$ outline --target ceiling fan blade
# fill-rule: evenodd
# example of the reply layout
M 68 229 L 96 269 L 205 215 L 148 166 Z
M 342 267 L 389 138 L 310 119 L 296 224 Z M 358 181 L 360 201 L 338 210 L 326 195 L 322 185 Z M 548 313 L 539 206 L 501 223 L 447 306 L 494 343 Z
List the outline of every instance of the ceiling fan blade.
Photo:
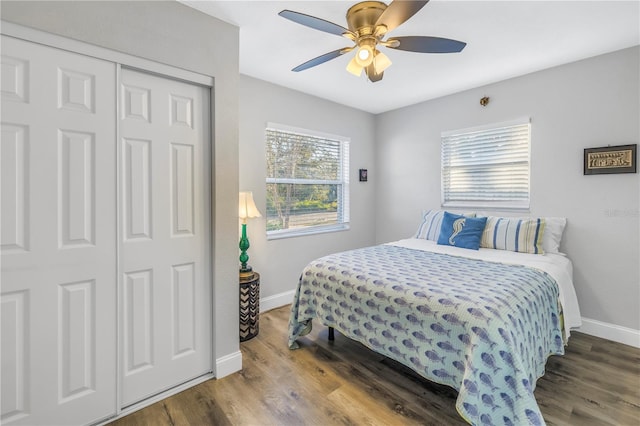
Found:
M 292 71 L 297 72 L 302 71 L 307 69 L 321 64 L 338 57 L 353 50 L 353 47 L 347 47 L 345 48 L 339 49 L 322 55 L 312 59 L 292 69 Z
M 394 0 L 379 17 L 376 26 L 381 25 L 385 25 L 387 28 L 387 32 L 394 29 L 409 19 L 428 3 L 429 0 L 423 1 L 399 0 Z
M 365 68 L 367 76 L 370 81 L 374 83 L 379 81 L 382 80 L 383 76 L 383 72 L 376 73 L 375 66 L 373 63 L 371 64 Z
M 341 26 L 325 20 L 312 16 L 289 10 L 284 10 L 279 13 L 279 15 L 292 21 L 308 27 L 335 35 L 342 36 L 345 34 L 353 35 L 353 33 L 347 29 Z
M 404 37 L 395 37 L 383 43 L 388 43 L 387 47 L 394 49 L 422 53 L 454 53 L 462 51 L 467 44 L 464 42 L 444 38 L 425 36 L 408 36 Z M 395 42 L 399 42 L 398 46 L 394 46 Z

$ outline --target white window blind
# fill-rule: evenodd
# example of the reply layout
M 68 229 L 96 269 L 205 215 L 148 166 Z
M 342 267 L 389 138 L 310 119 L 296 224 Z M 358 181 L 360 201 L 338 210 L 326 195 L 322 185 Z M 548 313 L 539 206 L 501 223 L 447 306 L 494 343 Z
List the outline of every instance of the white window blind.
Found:
M 268 238 L 274 238 L 347 229 L 349 222 L 349 142 L 348 138 L 279 125 L 269 124 L 266 130 L 267 196 L 266 217 Z
M 515 121 L 476 128 L 445 132 L 441 134 L 442 200 L 443 206 L 457 207 L 505 208 L 528 209 L 530 197 L 530 123 L 528 118 Z

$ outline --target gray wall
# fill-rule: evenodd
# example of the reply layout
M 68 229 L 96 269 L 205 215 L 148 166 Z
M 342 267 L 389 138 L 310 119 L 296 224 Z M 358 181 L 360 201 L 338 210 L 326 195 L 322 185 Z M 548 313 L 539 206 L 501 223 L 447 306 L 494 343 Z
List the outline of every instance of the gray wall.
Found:
M 213 232 L 214 327 L 215 333 L 214 354 L 215 360 L 239 351 L 238 332 L 237 210 L 238 190 L 238 63 L 239 29 L 174 1 L 80 2 L 21 2 L 3 1 L 1 7 L 1 19 L 48 32 L 207 75 L 215 77 L 213 122 L 214 126 L 213 169 L 214 173 L 213 192 Z
M 421 209 L 440 207 L 440 131 L 464 128 L 529 116 L 532 122 L 531 149 L 531 210 L 528 216 L 567 216 L 568 222 L 561 248 L 573 260 L 575 285 L 583 317 L 640 331 L 640 277 L 639 270 L 640 174 L 583 176 L 583 148 L 638 143 L 640 137 L 639 48 L 635 47 L 605 55 L 535 73 L 382 114 L 376 119 L 377 164 L 376 221 L 376 242 L 383 242 L 408 237 L 416 230 Z M 478 101 L 483 95 L 492 98 L 487 107 L 482 107 Z
M 251 246 L 248 253 L 250 257 L 249 263 L 261 276 L 261 299 L 294 290 L 303 267 L 313 259 L 330 253 L 374 244 L 374 233 L 375 219 L 374 203 L 377 178 L 373 170 L 375 150 L 374 139 L 374 116 L 367 113 L 242 75 L 240 81 L 240 190 L 253 192 L 256 205 L 264 217 L 248 220 L 247 231 Z M 265 214 L 266 202 L 265 125 L 269 122 L 350 137 L 350 207 L 351 229 L 345 231 L 267 241 Z M 371 173 L 367 183 L 358 182 L 358 168 L 367 168 Z M 290 304 L 291 298 L 283 301 Z

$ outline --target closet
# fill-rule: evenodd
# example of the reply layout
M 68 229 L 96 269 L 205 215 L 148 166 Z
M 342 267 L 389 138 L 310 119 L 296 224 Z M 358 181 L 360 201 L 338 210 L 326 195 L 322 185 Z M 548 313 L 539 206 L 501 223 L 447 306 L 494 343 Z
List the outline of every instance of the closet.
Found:
M 210 87 L 124 67 L 120 64 L 2 35 L 1 212 L 1 352 L 2 359 L 1 420 L 3 424 L 91 424 L 118 414 L 120 410 L 212 371 L 211 203 L 210 128 Z

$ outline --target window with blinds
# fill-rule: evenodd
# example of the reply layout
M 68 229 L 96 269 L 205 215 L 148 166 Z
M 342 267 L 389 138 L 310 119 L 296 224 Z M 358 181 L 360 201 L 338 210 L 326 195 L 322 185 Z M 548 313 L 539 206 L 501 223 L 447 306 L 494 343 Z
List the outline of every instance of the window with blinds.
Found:
M 348 229 L 349 219 L 349 139 L 270 123 L 266 130 L 266 150 L 267 176 L 266 180 L 267 198 L 266 214 L 268 239 Z
M 515 121 L 476 128 L 445 132 L 441 134 L 442 205 L 448 207 L 501 208 L 528 209 L 530 200 L 530 122 L 528 118 Z

